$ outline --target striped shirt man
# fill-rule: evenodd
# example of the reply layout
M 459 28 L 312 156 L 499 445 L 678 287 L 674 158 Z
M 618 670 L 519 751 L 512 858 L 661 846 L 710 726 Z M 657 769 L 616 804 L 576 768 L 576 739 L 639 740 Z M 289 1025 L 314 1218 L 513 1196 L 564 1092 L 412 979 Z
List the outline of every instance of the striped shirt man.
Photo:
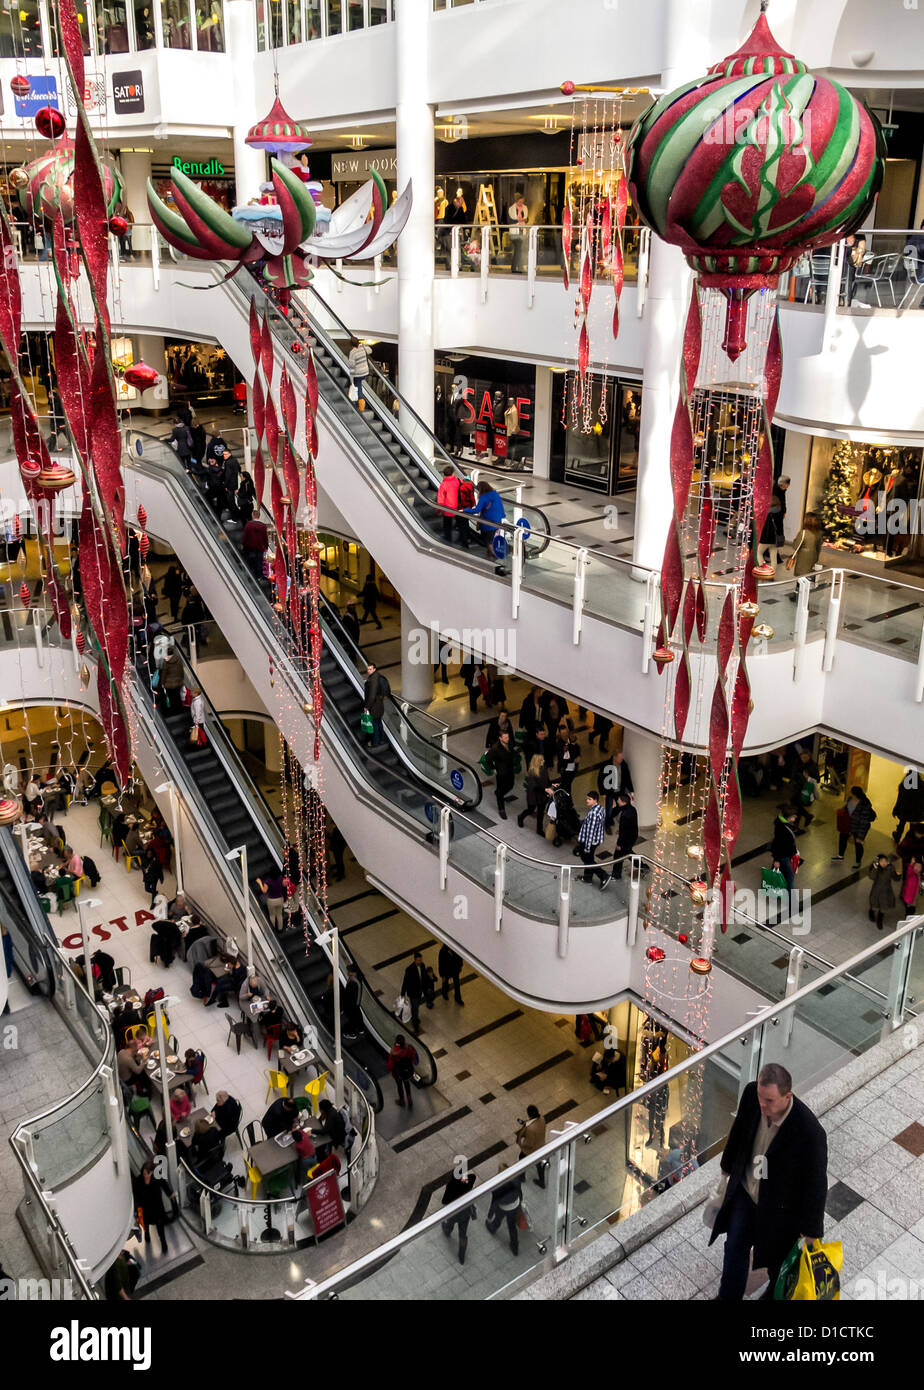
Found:
M 605 810 L 599 803 L 592 803 L 581 825 L 578 836 L 578 843 L 589 850 L 603 843 L 605 832 Z

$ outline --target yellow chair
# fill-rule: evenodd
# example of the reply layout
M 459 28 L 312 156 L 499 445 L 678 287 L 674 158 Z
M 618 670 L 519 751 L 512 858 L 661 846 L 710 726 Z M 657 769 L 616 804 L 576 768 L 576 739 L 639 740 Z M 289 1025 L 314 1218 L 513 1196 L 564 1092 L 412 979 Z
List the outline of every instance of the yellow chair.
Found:
M 82 878 L 75 878 L 74 885 L 74 893 L 75 897 L 79 897 L 82 880 Z
M 315 1079 L 306 1083 L 304 1090 L 305 1094 L 310 1098 L 312 1105 L 312 1112 L 315 1117 L 319 1112 L 319 1102 L 321 1097 L 324 1092 L 329 1075 L 329 1071 L 324 1071 Z
M 268 1088 L 266 1098 L 267 1102 L 274 1091 L 278 1092 L 281 1096 L 287 1096 L 290 1078 L 283 1072 L 273 1069 L 268 1068 L 263 1070 L 268 1080 Z
M 256 1201 L 259 1186 L 262 1180 L 262 1176 L 258 1169 L 254 1168 L 245 1158 L 245 1162 L 247 1169 L 247 1174 L 251 1187 L 251 1200 Z
M 127 1027 L 124 1034 L 126 1043 L 134 1041 L 145 1034 L 145 1028 L 143 1024 L 138 1024 Z
M 146 1025 L 147 1031 L 152 1038 L 157 1038 L 156 1014 L 153 1008 L 148 1014 L 146 1018 Z M 162 1009 L 161 1014 L 165 1034 L 169 1036 L 170 1027 L 169 1018 L 165 1009 Z
M 124 863 L 127 872 L 130 872 L 132 868 L 136 863 L 139 868 L 141 867 L 141 858 L 139 855 L 135 855 L 125 852 L 124 857 Z

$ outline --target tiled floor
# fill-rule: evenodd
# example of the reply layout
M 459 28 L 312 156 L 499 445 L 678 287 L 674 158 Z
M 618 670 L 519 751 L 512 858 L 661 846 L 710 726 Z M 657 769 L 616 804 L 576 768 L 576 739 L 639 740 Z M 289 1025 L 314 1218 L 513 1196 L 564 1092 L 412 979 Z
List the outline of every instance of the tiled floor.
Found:
M 924 1059 L 919 1048 L 901 1059 L 822 1117 L 828 1137 L 828 1193 L 824 1240 L 842 1242 L 841 1300 L 924 1300 Z M 698 1207 L 576 1295 L 582 1300 L 710 1299 L 716 1297 L 723 1259 L 723 1239 L 708 1247 L 708 1234 Z

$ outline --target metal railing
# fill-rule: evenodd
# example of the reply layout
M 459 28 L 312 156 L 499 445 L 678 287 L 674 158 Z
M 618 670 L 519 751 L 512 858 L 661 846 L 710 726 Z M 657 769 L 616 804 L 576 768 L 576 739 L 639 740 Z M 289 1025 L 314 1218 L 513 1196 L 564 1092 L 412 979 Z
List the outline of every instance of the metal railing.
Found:
M 311 1284 L 288 1298 L 312 1300 L 336 1298 L 397 1300 L 422 1296 L 489 1299 L 508 1295 L 543 1268 L 566 1258 L 589 1232 L 611 1225 L 637 1208 L 639 1197 L 626 1201 L 623 1189 L 627 1178 L 636 1178 L 646 1202 L 687 1176 L 703 1161 L 721 1150 L 740 1093 L 768 1060 L 783 1061 L 801 1092 L 901 1026 L 906 1015 L 910 961 L 924 921 L 919 915 L 903 923 L 891 934 L 760 1013 L 758 1017 L 705 1046 L 584 1121 L 566 1125 L 545 1146 L 474 1187 L 470 1194 L 446 1205 L 329 1278 Z M 544 1194 L 528 1184 L 530 1232 L 520 1232 L 520 1257 L 506 1270 L 493 1259 L 478 1266 L 474 1239 L 469 1244 L 465 1286 L 453 1286 L 451 1275 L 457 1256 L 440 1228 L 443 1222 L 463 1214 L 473 1203 L 493 1205 L 493 1195 L 528 1176 L 535 1164 L 548 1164 Z M 817 1029 L 804 1012 L 808 1001 L 849 991 L 849 973 L 881 956 L 888 963 L 890 982 L 885 1011 L 860 1044 L 840 1047 Z M 685 1131 L 672 1169 L 668 1154 L 654 1162 L 642 1137 L 646 1130 L 663 1138 L 671 1115 L 686 1116 L 686 1099 L 693 1089 L 713 1102 L 702 1106 L 697 1120 L 685 1119 Z M 685 1132 L 694 1122 L 698 1126 L 692 1141 Z M 478 1242 L 488 1239 L 478 1225 Z

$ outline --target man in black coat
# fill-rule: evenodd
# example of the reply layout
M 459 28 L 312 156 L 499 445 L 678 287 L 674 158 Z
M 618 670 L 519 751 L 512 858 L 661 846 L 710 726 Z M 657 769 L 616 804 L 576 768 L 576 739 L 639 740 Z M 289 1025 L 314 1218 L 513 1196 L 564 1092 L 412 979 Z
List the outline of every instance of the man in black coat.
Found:
M 616 804 L 618 794 L 623 791 L 630 793 L 634 791 L 633 783 L 629 766 L 621 752 L 616 752 L 599 771 L 597 785 L 600 795 L 605 798 L 606 828 L 610 829 L 617 813 Z
M 792 1094 L 792 1077 L 779 1063 L 767 1063 L 761 1070 L 756 1083 L 749 1083 L 743 1091 L 721 1161 L 722 1172 L 728 1176 L 727 1189 L 714 1226 L 710 1244 L 721 1234 L 726 1234 L 723 1271 L 718 1300 L 742 1301 L 748 1278 L 749 1254 L 753 1248 L 753 1268 L 767 1268 L 770 1286 L 762 1297 L 771 1299 L 782 1262 L 800 1237 L 821 1239 L 827 1190 L 827 1139 L 824 1129 L 808 1107 Z
M 438 972 L 441 979 L 443 1000 L 448 1001 L 450 983 L 453 987 L 455 1003 L 464 1005 L 461 995 L 460 976 L 463 963 L 462 957 L 448 945 L 444 943 L 441 947 L 438 957 Z
M 412 1013 L 411 1024 L 416 1033 L 419 1029 L 419 1014 L 421 999 L 426 993 L 431 996 L 427 999 L 428 1007 L 432 1007 L 433 1000 L 428 978 L 421 953 L 415 951 L 411 965 L 406 968 L 403 979 L 401 992 L 409 999 Z
M 366 677 L 363 696 L 364 708 L 372 718 L 373 726 L 372 734 L 366 738 L 366 745 L 374 748 L 386 744 L 383 723 L 386 697 L 390 694 L 390 687 L 386 677 L 381 674 L 373 663 L 369 662 L 366 668 Z
M 630 798 L 629 792 L 625 790 L 617 795 L 617 808 L 618 816 L 616 856 L 626 856 L 631 854 L 638 839 L 638 813 Z M 613 877 L 618 879 L 622 877 L 624 859 L 618 858 L 613 867 Z
M 504 731 L 499 734 L 498 741 L 490 747 L 487 757 L 488 764 L 493 770 L 496 780 L 496 799 L 499 817 L 506 820 L 505 802 L 515 783 L 515 751 L 509 731 Z

